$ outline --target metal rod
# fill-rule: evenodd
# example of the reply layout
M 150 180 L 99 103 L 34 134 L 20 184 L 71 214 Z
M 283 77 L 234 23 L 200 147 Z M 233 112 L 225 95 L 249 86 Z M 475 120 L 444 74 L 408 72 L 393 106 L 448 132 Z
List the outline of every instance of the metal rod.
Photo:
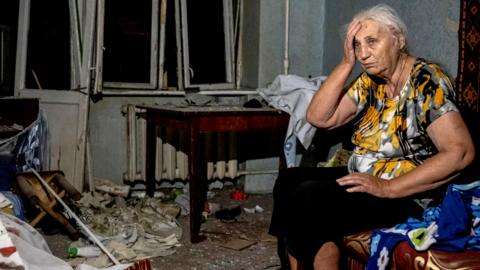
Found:
M 239 13 L 238 18 L 239 16 L 238 29 L 237 53 L 236 64 L 236 74 L 235 87 L 237 90 L 240 89 L 241 85 L 243 71 L 242 70 L 243 60 L 242 62 L 243 54 L 243 21 L 244 7 L 243 0 L 238 0 L 237 10 L 240 9 Z
M 126 91 L 120 90 L 103 90 L 102 92 L 103 96 L 176 96 L 181 97 L 185 96 L 185 91 L 177 91 L 155 90 L 124 90 Z M 255 90 L 200 90 L 198 94 L 213 95 L 232 96 L 251 95 L 255 95 L 259 93 Z
M 246 175 L 252 175 L 269 174 L 275 174 L 279 172 L 279 170 L 275 169 L 271 169 L 273 170 L 247 170 L 239 171 L 237 172 L 237 176 Z
M 284 58 L 284 74 L 287 75 L 288 75 L 289 71 L 289 16 L 290 2 L 289 0 L 285 0 L 285 39 Z

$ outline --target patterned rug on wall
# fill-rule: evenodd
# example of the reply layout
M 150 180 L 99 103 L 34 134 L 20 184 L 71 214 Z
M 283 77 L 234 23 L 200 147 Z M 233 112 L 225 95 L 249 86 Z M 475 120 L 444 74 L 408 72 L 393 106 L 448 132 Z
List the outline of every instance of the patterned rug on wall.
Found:
M 461 0 L 459 34 L 459 57 L 457 79 L 456 78 L 457 96 L 458 102 L 460 106 L 465 107 L 475 112 L 480 112 L 480 0 Z

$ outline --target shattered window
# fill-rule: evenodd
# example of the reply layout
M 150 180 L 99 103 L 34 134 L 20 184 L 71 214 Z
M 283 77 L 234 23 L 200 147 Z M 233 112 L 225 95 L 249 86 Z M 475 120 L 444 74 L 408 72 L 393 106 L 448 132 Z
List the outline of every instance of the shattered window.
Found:
M 157 56 L 151 51 L 152 31 L 152 1 L 139 1 L 132 5 L 131 1 L 125 0 L 105 0 L 105 9 L 104 60 L 104 71 L 103 78 L 105 82 L 124 82 L 149 83 L 150 79 L 151 58 Z
M 113 90 L 140 90 L 144 89 L 157 90 L 183 90 L 187 87 L 197 87 L 201 89 L 227 89 L 233 87 L 233 67 L 232 62 L 233 56 L 232 23 L 233 17 L 232 0 L 211 0 L 207 1 L 189 0 L 155 0 L 136 2 L 134 6 L 129 0 L 104 0 L 103 32 L 103 44 L 97 48 L 102 55 L 100 63 L 102 86 Z
M 210 84 L 231 82 L 231 67 L 230 26 L 228 20 L 229 16 L 224 12 L 228 7 L 227 1 L 219 0 L 202 1 L 190 0 L 186 0 L 186 18 L 187 26 L 182 31 L 186 31 L 184 41 L 184 48 L 187 52 L 186 65 L 188 69 L 187 76 L 191 84 Z
M 30 20 L 28 38 L 26 72 L 26 76 L 25 80 L 26 88 L 33 89 L 49 89 L 53 90 L 70 89 L 70 25 L 68 1 L 60 0 L 52 0 L 48 1 L 31 1 L 30 14 Z

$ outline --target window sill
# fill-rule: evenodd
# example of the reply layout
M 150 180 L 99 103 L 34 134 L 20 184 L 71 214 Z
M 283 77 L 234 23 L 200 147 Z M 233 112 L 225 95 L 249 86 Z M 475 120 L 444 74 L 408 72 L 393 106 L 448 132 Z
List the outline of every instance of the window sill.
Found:
M 158 90 L 105 90 L 105 89 L 101 92 L 104 97 L 111 96 L 185 96 L 185 91 Z M 256 89 L 241 89 L 237 90 L 229 89 L 223 90 L 201 90 L 197 93 L 201 94 L 215 96 L 237 96 L 250 95 L 254 95 L 258 93 Z

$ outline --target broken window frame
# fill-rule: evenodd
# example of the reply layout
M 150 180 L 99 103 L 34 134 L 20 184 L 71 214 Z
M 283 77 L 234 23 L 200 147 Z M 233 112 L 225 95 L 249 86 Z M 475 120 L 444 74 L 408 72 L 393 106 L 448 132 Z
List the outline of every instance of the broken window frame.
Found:
M 69 5 L 70 31 L 70 39 L 71 45 L 70 49 L 71 67 L 71 89 L 79 89 L 81 84 L 81 76 L 82 40 L 80 27 L 79 12 L 79 6 L 78 0 L 69 0 Z
M 126 82 L 115 82 L 103 81 L 103 60 L 105 22 L 104 18 L 105 12 L 105 0 L 99 0 L 99 6 L 97 14 L 97 43 L 96 48 L 97 58 L 96 87 L 94 93 L 101 92 L 103 88 L 128 89 L 138 90 L 147 89 L 153 89 L 161 88 L 162 84 L 163 65 L 164 59 L 165 26 L 166 4 L 166 0 L 152 0 L 151 15 L 152 16 L 151 21 L 150 60 L 150 78 L 148 83 Z
M 158 21 L 157 27 L 151 27 L 158 33 L 156 45 L 152 50 L 158 52 L 154 58 L 157 64 L 151 66 L 151 82 L 145 85 L 135 84 L 137 85 L 113 82 L 102 82 L 102 75 L 103 64 L 102 60 L 103 36 L 103 29 L 104 0 L 95 1 L 73 0 L 68 0 L 70 16 L 70 73 L 71 77 L 69 89 L 54 89 L 58 90 L 76 90 L 87 93 L 93 85 L 93 94 L 100 94 L 106 86 L 120 87 L 107 90 L 110 95 L 121 95 L 129 90 L 133 93 L 152 94 L 170 92 L 178 90 L 182 91 L 187 87 L 197 87 L 201 89 L 213 89 L 234 90 L 234 72 L 233 61 L 234 57 L 233 34 L 233 23 L 232 4 L 231 0 L 222 0 L 224 7 L 225 54 L 226 62 L 226 83 L 202 84 L 191 84 L 187 75 L 189 59 L 186 54 L 188 47 L 188 29 L 184 27 L 187 23 L 182 20 L 182 1 L 185 5 L 185 0 L 174 0 L 175 18 L 175 36 L 177 47 L 177 85 L 166 90 L 162 89 L 164 53 L 165 47 L 165 20 L 162 20 L 162 16 L 166 16 L 166 6 L 167 0 L 152 0 L 153 8 L 160 10 L 160 14 L 154 11 L 154 21 Z M 26 89 L 26 82 L 27 54 L 31 0 L 20 0 L 15 73 L 15 94 L 22 90 L 38 90 L 38 88 Z M 138 91 L 142 88 L 147 91 Z M 156 43 L 152 39 L 152 44 Z M 95 80 L 90 82 L 90 78 Z
M 103 82 L 103 68 L 104 28 L 105 0 L 99 0 L 97 19 L 96 72 L 95 76 L 96 80 L 93 94 L 97 94 L 102 93 L 110 95 L 125 95 L 138 93 L 144 95 L 168 92 L 182 91 L 186 88 L 194 87 L 192 88 L 219 90 L 234 90 L 234 72 L 233 61 L 234 57 L 233 34 L 233 15 L 232 0 L 222 0 L 224 22 L 225 58 L 226 82 L 206 84 L 194 84 L 190 83 L 188 46 L 188 24 L 186 20 L 186 0 L 174 0 L 174 6 L 167 7 L 167 0 L 151 0 L 158 3 L 160 7 L 160 18 L 157 13 L 153 12 L 152 20 L 158 20 L 160 23 L 157 28 L 159 35 L 157 44 L 158 48 L 158 57 L 153 57 L 158 64 L 151 64 L 151 78 L 157 78 L 151 80 L 149 84 L 117 82 Z M 166 26 L 165 24 L 166 8 L 175 8 L 175 36 L 177 47 L 177 55 L 176 59 L 177 63 L 177 85 L 168 87 L 168 89 L 163 89 L 165 52 L 165 38 Z M 152 35 L 155 28 L 152 23 Z M 154 9 L 156 5 L 152 5 Z
M 10 48 L 7 48 L 8 44 L 8 34 L 9 30 L 7 26 L 0 25 L 0 89 L 3 89 L 2 88 L 6 82 L 7 72 L 8 68 L 7 65 L 8 49 Z
M 70 27 L 70 70 L 71 74 L 70 89 L 54 89 L 57 90 L 74 90 L 82 92 L 86 94 L 89 90 L 89 82 L 91 66 L 92 44 L 91 32 L 93 34 L 93 18 L 92 13 L 95 13 L 96 6 L 94 1 L 68 0 Z M 19 18 L 17 40 L 15 79 L 15 94 L 18 95 L 21 90 L 41 90 L 37 88 L 26 89 L 26 75 L 29 31 L 30 27 L 30 16 L 31 0 L 20 0 L 19 9 Z M 51 89 L 42 89 L 45 90 L 53 90 Z
M 213 89 L 233 89 L 234 85 L 233 62 L 234 57 L 233 34 L 233 15 L 232 0 L 222 0 L 223 6 L 224 38 L 225 50 L 224 54 L 225 58 L 225 73 L 226 80 L 225 82 L 204 84 L 193 84 L 190 79 L 193 72 L 190 68 L 189 44 L 187 14 L 188 11 L 187 0 L 181 0 L 181 7 L 182 38 L 183 60 L 183 73 L 184 83 L 186 88 Z

